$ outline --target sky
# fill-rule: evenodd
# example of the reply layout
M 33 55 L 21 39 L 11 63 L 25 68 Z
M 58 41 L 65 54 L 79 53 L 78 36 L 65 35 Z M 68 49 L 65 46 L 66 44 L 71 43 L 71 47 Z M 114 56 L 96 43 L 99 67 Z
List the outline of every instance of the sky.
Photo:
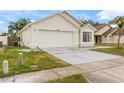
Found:
M 10 21 L 16 21 L 20 18 L 27 18 L 31 19 L 32 23 L 33 22 L 37 20 L 45 17 L 55 13 L 63 11 L 64 10 L 0 10 L 0 33 L 5 32 L 7 32 L 8 28 L 7 30 Z M 68 12 L 73 16 L 78 19 L 84 18 L 85 19 L 90 19 L 96 22 L 98 21 L 102 23 L 106 23 L 114 18 L 114 17 L 119 16 L 124 16 L 124 11 L 116 11 L 112 10 L 114 11 L 110 10 L 112 11 L 106 10 L 67 10 L 67 12 Z

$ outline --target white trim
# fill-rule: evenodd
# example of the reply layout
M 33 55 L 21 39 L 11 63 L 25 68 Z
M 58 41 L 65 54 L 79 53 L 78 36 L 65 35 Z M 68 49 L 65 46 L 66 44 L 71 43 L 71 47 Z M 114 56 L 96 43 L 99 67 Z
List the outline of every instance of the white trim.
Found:
M 93 30 L 97 31 L 97 29 L 91 25 L 89 24 L 87 24 L 82 27 L 80 28 L 82 29 L 86 27 L 86 26 L 90 26 Z
M 80 24 L 84 24 L 79 21 L 73 16 L 66 11 L 62 12 L 65 13 L 70 16 L 70 17 L 76 21 Z
M 62 30 L 57 30 L 45 29 L 38 29 L 38 31 L 52 31 L 65 32 L 74 32 L 76 31 L 72 31 Z
M 59 14 L 60 15 L 66 20 L 73 25 L 78 28 L 80 28 L 80 26 L 78 26 L 65 17 L 63 15 Z

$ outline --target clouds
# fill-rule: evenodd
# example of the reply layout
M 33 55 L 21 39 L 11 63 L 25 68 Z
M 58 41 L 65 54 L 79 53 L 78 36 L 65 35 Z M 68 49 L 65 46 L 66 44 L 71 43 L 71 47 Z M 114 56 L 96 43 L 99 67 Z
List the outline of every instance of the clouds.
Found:
M 0 33 L 6 31 L 7 31 L 8 26 L 10 21 L 16 21 L 20 18 L 27 18 L 31 19 L 32 22 L 34 22 L 34 21 L 44 17 L 53 13 L 54 12 L 56 11 L 52 11 L 42 10 L 43 11 L 39 10 L 0 10 Z
M 32 23 L 33 22 L 37 20 L 45 17 L 50 15 L 61 11 L 62 10 L 0 10 L 0 32 L 7 31 L 8 23 L 11 21 L 16 21 L 20 18 L 27 18 L 31 19 Z M 124 16 L 124 11 L 116 11 L 100 10 L 68 10 L 68 12 L 76 18 L 79 19 L 83 18 L 86 19 L 90 19 L 94 21 L 94 22 L 98 21 L 102 23 L 106 23 L 110 20 L 117 16 Z
M 34 20 L 36 18 L 40 18 L 45 16 L 53 12 L 54 11 L 47 11 L 33 10 L 0 10 L 0 19 L 5 19 L 9 21 L 15 21 L 19 19 L 20 18 L 31 18 L 29 19 Z
M 26 10 L 22 10 L 18 11 L 19 10 L 15 11 L 17 10 L 10 11 L 12 10 L 6 11 L 7 10 L 3 11 L 0 11 L 0 18 L 5 19 L 9 21 L 15 21 L 19 18 L 23 18 L 24 17 L 28 18 L 30 16 L 28 15 L 33 16 L 42 16 L 37 12 L 39 11 L 32 11 L 28 10 L 30 11 Z
M 0 24 L 3 24 L 4 22 L 5 21 L 0 21 Z
M 108 20 L 108 21 L 112 19 L 117 16 L 124 16 L 124 11 L 112 11 L 104 10 L 100 12 L 97 14 L 99 20 Z

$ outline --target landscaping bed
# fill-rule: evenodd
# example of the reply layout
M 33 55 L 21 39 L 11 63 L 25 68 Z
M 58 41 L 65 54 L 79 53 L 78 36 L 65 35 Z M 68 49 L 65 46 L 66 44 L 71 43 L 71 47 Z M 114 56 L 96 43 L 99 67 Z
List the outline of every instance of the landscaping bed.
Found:
M 46 82 L 48 83 L 88 83 L 88 82 L 84 76 L 80 74 L 76 74 L 78 75 L 74 75 L 66 77 L 62 79 L 59 79 Z
M 20 51 L 23 49 L 27 49 L 29 48 L 19 47 L 5 47 L 5 51 L 4 52 L 0 52 L 0 78 L 2 77 L 9 76 L 17 74 L 30 72 L 35 71 L 44 70 L 54 68 L 69 66 L 70 64 L 67 63 L 62 60 L 59 59 L 41 50 L 39 51 Z M 7 59 L 9 63 L 9 73 L 7 74 L 3 74 L 2 65 L 2 63 L 4 59 Z M 23 53 L 24 59 L 24 64 L 20 65 L 18 61 L 19 61 L 18 55 L 20 52 Z

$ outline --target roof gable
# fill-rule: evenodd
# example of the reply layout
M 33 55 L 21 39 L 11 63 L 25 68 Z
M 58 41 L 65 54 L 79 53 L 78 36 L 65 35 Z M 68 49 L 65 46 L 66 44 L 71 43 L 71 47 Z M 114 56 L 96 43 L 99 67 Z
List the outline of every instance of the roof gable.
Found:
M 88 27 L 92 28 L 95 32 L 97 29 L 91 25 L 89 24 L 87 24 L 82 27 L 80 28 L 82 29 Z
M 80 27 L 81 23 L 71 15 L 65 11 L 63 12 L 57 13 L 46 17 L 36 21 L 30 24 L 31 25 L 35 24 L 48 19 L 57 15 L 59 15 L 63 17 L 67 20 L 72 24 L 78 27 Z M 67 16 L 68 16 L 68 17 L 67 18 Z
M 95 33 L 95 35 L 102 35 L 111 28 L 109 25 L 104 25 L 100 27 L 100 29 L 99 27 Z
M 79 29 L 78 26 L 77 26 L 71 22 L 69 21 L 64 17 L 58 14 L 56 15 L 51 17 L 45 20 L 41 21 L 36 24 L 32 25 L 32 29 L 33 28 L 35 27 L 38 31 L 38 29 L 45 29 L 52 30 L 56 30 L 63 31 L 61 30 L 67 31 L 71 31 L 69 30 L 76 31 Z
M 58 13 L 61 15 L 66 18 L 66 19 L 74 24 L 79 27 L 84 24 L 79 21 L 74 17 L 70 14 L 68 12 L 64 11 L 65 12 Z
M 59 15 L 60 15 L 64 18 L 69 22 L 79 28 L 81 28 L 79 27 L 83 24 L 81 23 L 71 15 L 67 12 L 65 11 L 63 12 L 57 13 L 46 17 L 38 20 L 32 23 L 27 24 L 24 28 L 17 32 L 17 34 L 18 34 L 24 30 L 25 29 L 26 29 L 34 24 L 36 24 L 40 22 L 48 19 L 54 16 Z

